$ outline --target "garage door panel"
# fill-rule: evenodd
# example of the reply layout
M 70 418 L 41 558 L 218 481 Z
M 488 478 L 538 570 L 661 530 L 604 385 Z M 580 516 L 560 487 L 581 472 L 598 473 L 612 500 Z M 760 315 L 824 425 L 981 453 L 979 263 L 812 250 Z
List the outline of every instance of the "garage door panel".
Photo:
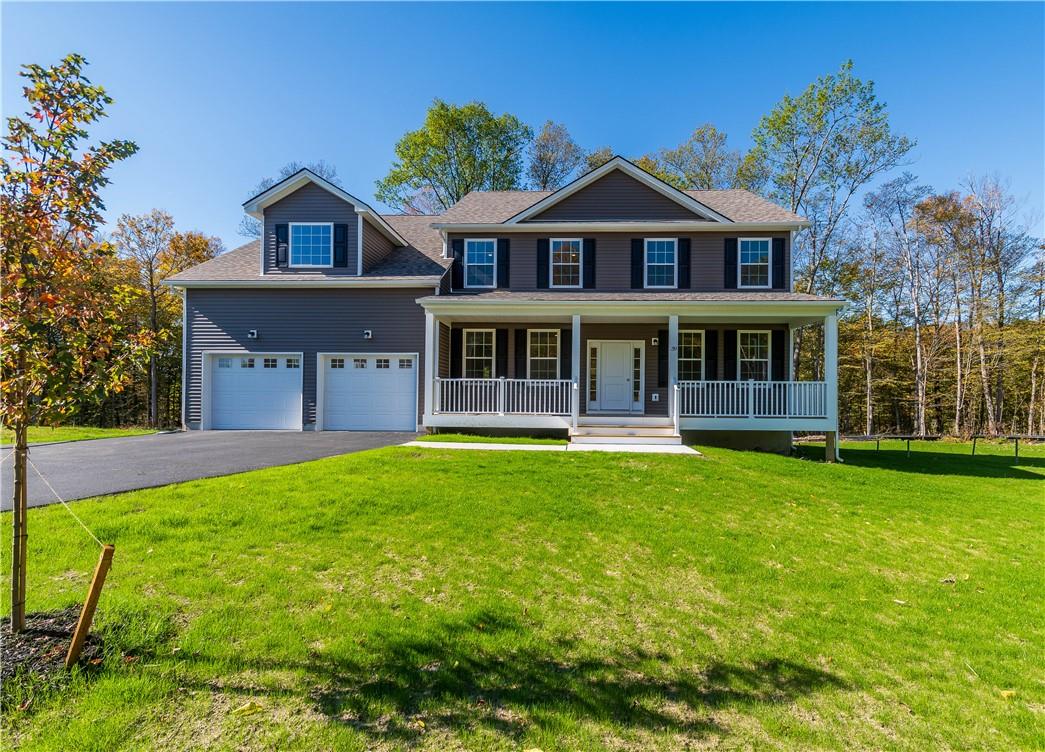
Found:
M 212 356 L 210 393 L 211 427 L 217 429 L 253 429 L 300 430 L 302 395 L 300 357 L 292 355 L 255 354 L 251 355 Z M 252 360 L 254 367 L 247 367 Z
M 416 430 L 417 375 L 416 360 L 414 356 L 357 355 L 327 356 L 321 366 L 324 370 L 324 413 L 323 428 L 329 430 Z M 400 367 L 401 360 L 410 367 Z

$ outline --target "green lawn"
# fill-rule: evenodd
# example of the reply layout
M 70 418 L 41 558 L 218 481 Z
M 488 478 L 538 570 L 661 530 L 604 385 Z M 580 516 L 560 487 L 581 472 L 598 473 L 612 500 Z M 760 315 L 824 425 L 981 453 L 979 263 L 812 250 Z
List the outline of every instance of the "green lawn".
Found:
M 425 435 L 418 437 L 418 441 L 477 443 L 529 444 L 564 445 L 568 443 L 567 439 L 558 438 L 523 436 L 489 436 L 477 434 L 442 433 Z
M 82 426 L 61 426 L 56 428 L 44 426 L 31 426 L 28 430 L 28 442 L 31 444 L 53 442 L 77 441 L 131 436 L 155 433 L 155 429 L 137 427 L 125 428 L 102 428 Z M 0 443 L 7 444 L 14 442 L 14 433 L 5 427 L 0 434 Z
M 59 750 L 312 749 L 787 749 L 1042 749 L 1045 745 L 1045 584 L 1045 450 L 1032 447 L 1015 467 L 1007 448 L 989 446 L 970 459 L 959 445 L 919 444 L 909 459 L 902 449 L 862 444 L 843 448 L 844 464 L 704 448 L 705 457 L 574 453 L 483 453 L 398 447 L 83 502 L 75 510 L 117 553 L 95 623 L 107 641 L 107 658 L 91 675 L 77 674 L 61 691 L 39 694 L 24 712 L 7 705 L 3 736 L 22 748 Z M 99 551 L 64 508 L 30 510 L 30 609 L 63 608 L 81 599 Z M 3 515 L 4 540 L 10 540 L 10 515 Z

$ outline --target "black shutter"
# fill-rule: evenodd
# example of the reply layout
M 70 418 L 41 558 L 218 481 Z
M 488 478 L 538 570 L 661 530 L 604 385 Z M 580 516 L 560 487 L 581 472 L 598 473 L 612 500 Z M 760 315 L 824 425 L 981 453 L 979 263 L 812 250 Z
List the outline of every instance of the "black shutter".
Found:
M 775 330 L 771 332 L 771 379 L 775 381 L 782 381 L 786 380 L 786 353 L 785 340 L 786 332 L 781 330 Z
M 691 242 L 690 238 L 678 238 L 678 283 L 677 287 L 680 289 L 689 289 L 691 286 Z
M 507 370 L 508 364 L 508 330 L 504 328 L 499 328 L 495 330 L 495 370 L 494 377 L 499 378 L 508 376 Z
M 462 349 L 462 330 L 458 328 L 452 328 L 450 334 L 450 378 L 460 378 L 462 375 L 462 360 L 463 356 Z
M 560 379 L 571 379 L 572 365 L 572 330 L 569 328 L 564 328 L 560 330 L 559 350 L 560 368 Z
M 658 361 L 658 388 L 664 388 L 668 386 L 669 354 L 669 335 L 668 330 L 658 330 L 658 351 L 657 355 Z
M 724 263 L 724 289 L 737 289 L 737 273 L 738 238 L 725 238 Z
M 549 239 L 540 237 L 537 241 L 536 285 L 537 289 L 547 289 L 549 286 L 550 275 L 549 256 Z
M 709 381 L 713 381 L 718 379 L 718 330 L 706 330 L 704 338 L 704 370 L 705 368 L 704 378 Z
M 631 289 L 644 289 L 644 243 L 642 238 L 635 238 L 631 240 Z
M 772 238 L 772 289 L 785 289 L 786 285 L 784 272 L 785 240 L 782 238 Z
M 275 224 L 276 248 L 276 263 L 278 267 L 286 267 L 288 264 L 289 238 L 289 225 L 285 223 Z
M 739 379 L 737 357 L 737 331 L 733 329 L 728 329 L 723 331 L 723 359 L 724 365 L 723 380 L 728 381 L 734 381 Z
M 593 238 L 586 238 L 582 240 L 583 256 L 583 281 L 582 285 L 584 288 L 591 289 L 596 287 L 596 240 Z
M 343 268 L 348 266 L 348 224 L 335 224 L 333 228 L 333 266 Z M 362 221 L 358 217 L 356 221 Z
M 500 238 L 496 240 L 497 246 L 497 278 L 496 283 L 498 288 L 509 288 L 510 284 L 510 240 L 507 238 Z
M 518 327 L 515 331 L 515 351 L 514 355 L 515 369 L 514 379 L 524 379 L 528 377 L 527 366 L 527 350 L 528 342 L 527 329 Z
M 451 240 L 451 251 L 453 260 L 451 270 L 451 289 L 458 290 L 464 288 L 464 240 L 459 238 Z

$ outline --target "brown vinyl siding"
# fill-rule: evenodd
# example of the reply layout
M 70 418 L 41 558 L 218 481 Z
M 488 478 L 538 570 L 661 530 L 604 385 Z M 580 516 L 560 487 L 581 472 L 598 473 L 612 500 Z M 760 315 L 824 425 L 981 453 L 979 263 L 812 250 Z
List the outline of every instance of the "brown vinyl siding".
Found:
M 397 247 L 370 222 L 363 220 L 363 269 L 364 273 L 372 268 L 382 261 Z
M 621 171 L 615 170 L 525 221 L 617 221 L 678 220 L 699 221 L 705 218 Z
M 266 275 L 328 276 L 343 275 L 356 275 L 358 270 L 358 223 L 360 219 L 353 205 L 313 183 L 308 183 L 264 210 L 263 236 L 264 242 L 263 256 Z M 330 268 L 307 268 L 277 267 L 276 262 L 276 248 L 275 225 L 282 223 L 294 223 L 323 222 L 348 225 L 348 262 L 346 267 Z
M 688 290 L 700 292 L 719 292 L 726 289 L 724 284 L 725 264 L 724 242 L 726 237 L 767 237 L 784 239 L 784 265 L 785 277 L 784 290 L 789 289 L 790 257 L 790 234 L 786 232 L 740 232 L 662 233 L 583 233 L 583 237 L 596 239 L 596 291 L 612 292 L 631 290 L 631 241 L 633 237 L 652 238 L 687 237 L 691 240 L 691 284 Z M 510 289 L 514 291 L 532 291 L 537 289 L 537 239 L 553 237 L 546 233 L 514 233 L 503 236 L 511 239 L 510 270 Z M 481 237 L 498 237 L 495 227 L 484 233 L 454 234 L 450 238 Z M 554 237 L 578 237 L 578 233 L 564 233 Z
M 423 412 L 424 382 L 425 316 L 423 310 L 414 301 L 431 288 L 337 290 L 276 288 L 272 289 L 187 289 L 187 338 L 188 352 L 186 422 L 192 427 L 198 427 L 201 416 L 201 383 L 203 352 L 210 350 L 241 352 L 302 352 L 304 425 L 315 424 L 317 352 L 368 353 L 417 353 L 419 421 Z M 363 329 L 373 330 L 373 339 L 363 340 Z M 247 339 L 249 329 L 258 330 L 258 339 Z

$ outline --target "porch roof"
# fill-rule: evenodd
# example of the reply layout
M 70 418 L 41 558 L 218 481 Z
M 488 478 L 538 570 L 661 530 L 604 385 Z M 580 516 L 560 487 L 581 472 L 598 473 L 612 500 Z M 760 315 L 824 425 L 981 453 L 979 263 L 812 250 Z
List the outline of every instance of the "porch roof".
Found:
M 811 323 L 839 310 L 847 304 L 843 299 L 780 291 L 697 292 L 693 291 L 632 291 L 606 292 L 575 290 L 565 291 L 520 291 L 492 290 L 470 294 L 436 295 L 419 298 L 416 302 L 433 314 L 449 316 L 463 321 L 465 317 L 512 317 L 535 320 L 583 315 L 589 317 L 625 318 L 678 316 L 697 317 L 709 321 L 719 320 Z

